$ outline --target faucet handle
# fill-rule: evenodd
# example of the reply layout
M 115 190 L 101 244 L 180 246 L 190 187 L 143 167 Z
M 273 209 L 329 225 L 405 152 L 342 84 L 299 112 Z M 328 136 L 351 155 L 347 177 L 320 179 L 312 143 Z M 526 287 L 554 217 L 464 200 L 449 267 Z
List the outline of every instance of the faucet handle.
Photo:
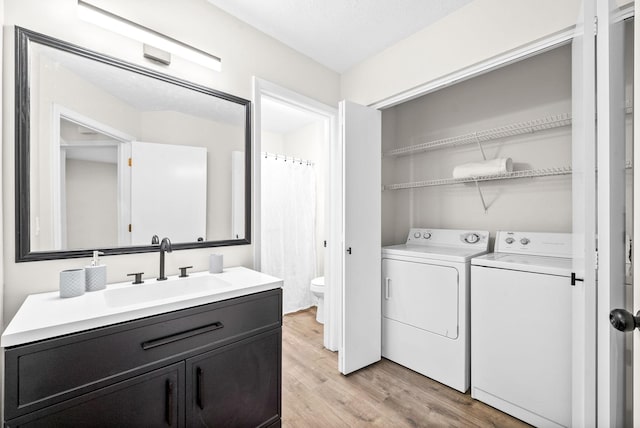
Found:
M 143 276 L 144 272 L 139 272 L 137 273 L 131 273 L 126 275 L 129 276 L 135 276 L 135 278 L 132 284 L 141 284 L 145 282 L 142 279 L 142 274 Z
M 187 269 L 190 269 L 194 267 L 192 266 L 188 266 L 179 268 L 180 272 L 179 278 L 183 278 L 190 276 L 187 274 Z

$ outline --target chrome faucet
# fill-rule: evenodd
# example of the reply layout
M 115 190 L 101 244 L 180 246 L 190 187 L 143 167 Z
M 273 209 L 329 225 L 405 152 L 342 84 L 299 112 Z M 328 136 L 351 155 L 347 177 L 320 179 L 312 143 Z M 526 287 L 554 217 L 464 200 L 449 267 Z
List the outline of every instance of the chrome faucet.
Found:
M 171 242 L 168 237 L 164 237 L 160 243 L 160 266 L 158 281 L 162 281 L 168 279 L 165 275 L 165 252 L 172 252 L 172 247 Z

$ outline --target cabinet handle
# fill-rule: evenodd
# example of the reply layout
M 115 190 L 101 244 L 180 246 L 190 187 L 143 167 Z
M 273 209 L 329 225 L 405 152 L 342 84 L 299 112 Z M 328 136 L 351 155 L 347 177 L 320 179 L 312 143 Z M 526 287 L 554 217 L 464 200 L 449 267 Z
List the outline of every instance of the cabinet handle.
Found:
M 143 342 L 141 345 L 144 350 L 146 350 L 161 346 L 177 341 L 208 332 L 223 328 L 225 326 L 220 322 L 216 322 L 211 324 L 164 337 Z
M 386 278 L 385 279 L 385 299 L 388 300 L 390 296 L 390 280 L 392 280 L 388 277 Z
M 196 372 L 196 403 L 200 409 L 204 408 L 202 399 L 203 395 L 203 370 L 199 367 L 197 367 Z
M 169 426 L 172 426 L 173 416 L 173 409 L 174 405 L 173 400 L 173 383 L 169 380 L 167 380 L 166 385 L 166 409 L 165 413 L 166 421 Z

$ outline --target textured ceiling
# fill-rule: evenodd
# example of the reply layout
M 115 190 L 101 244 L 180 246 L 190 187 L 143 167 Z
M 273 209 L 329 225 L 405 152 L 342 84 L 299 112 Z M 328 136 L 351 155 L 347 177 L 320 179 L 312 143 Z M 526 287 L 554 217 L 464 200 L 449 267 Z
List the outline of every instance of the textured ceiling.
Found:
M 333 70 L 342 73 L 356 64 L 435 22 L 455 10 L 471 2 L 473 0 L 207 0 L 212 4 Z

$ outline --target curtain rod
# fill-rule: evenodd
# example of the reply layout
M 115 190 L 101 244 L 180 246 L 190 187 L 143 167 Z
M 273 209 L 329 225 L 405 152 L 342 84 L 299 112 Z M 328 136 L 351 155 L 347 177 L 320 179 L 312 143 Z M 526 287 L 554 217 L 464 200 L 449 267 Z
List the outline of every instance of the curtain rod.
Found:
M 313 166 L 314 162 L 312 161 L 285 155 L 281 154 L 272 153 L 266 152 L 262 152 L 263 157 L 265 158 L 269 157 L 277 159 L 281 159 L 285 161 L 291 161 L 296 162 L 300 164 L 305 164 L 308 166 Z

